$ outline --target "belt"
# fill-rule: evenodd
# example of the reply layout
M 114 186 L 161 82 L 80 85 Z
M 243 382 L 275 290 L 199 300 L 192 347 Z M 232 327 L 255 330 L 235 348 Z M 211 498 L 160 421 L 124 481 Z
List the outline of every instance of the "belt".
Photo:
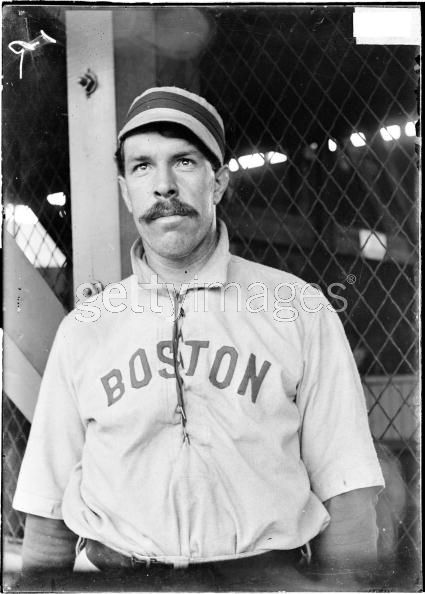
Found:
M 168 563 L 160 562 L 155 559 L 139 559 L 133 555 L 129 556 L 123 554 L 116 551 L 97 541 L 87 539 L 85 543 L 87 558 L 99 569 L 103 571 L 122 569 L 149 569 L 154 567 L 160 569 L 172 569 L 173 565 Z
M 173 563 L 169 563 L 158 561 L 154 558 L 148 559 L 140 559 L 134 556 L 128 556 L 118 552 L 97 541 L 86 539 L 85 544 L 87 558 L 99 569 L 103 571 L 130 570 L 143 570 L 151 572 L 157 572 L 172 571 L 176 569 Z M 186 569 L 200 568 L 198 566 L 215 568 L 226 567 L 230 568 L 231 564 L 246 565 L 252 568 L 257 564 L 263 565 L 271 564 L 276 562 L 296 565 L 300 563 L 305 555 L 302 548 L 287 550 L 277 550 L 257 555 L 223 561 L 198 563 L 190 564 Z

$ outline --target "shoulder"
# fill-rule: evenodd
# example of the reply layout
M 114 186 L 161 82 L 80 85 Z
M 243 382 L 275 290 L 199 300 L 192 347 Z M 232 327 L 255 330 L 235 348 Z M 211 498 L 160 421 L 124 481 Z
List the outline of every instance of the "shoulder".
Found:
M 249 280 L 252 282 L 263 282 L 266 284 L 277 285 L 281 283 L 291 284 L 298 288 L 305 287 L 308 283 L 302 279 L 286 271 L 267 266 L 238 256 L 231 255 L 229 270 L 229 280 L 236 280 L 236 278 L 242 280 Z
M 121 308 L 123 313 L 130 308 L 126 307 L 118 307 L 119 302 L 127 305 L 131 298 L 132 284 L 135 276 L 131 276 L 118 282 L 108 284 L 103 290 L 85 298 L 78 300 L 75 306 L 65 317 L 59 326 L 57 333 L 58 338 L 64 337 L 69 342 L 78 341 L 81 345 L 81 340 L 96 340 L 100 334 L 117 323 L 121 323 L 123 318 L 117 314 Z
M 287 321 L 295 321 L 297 326 L 302 325 L 304 334 L 320 324 L 325 327 L 329 324 L 339 324 L 339 317 L 320 286 L 315 283 L 310 283 L 291 273 L 261 264 L 236 256 L 231 256 L 228 275 L 228 283 L 240 285 L 243 291 L 250 296 L 261 293 L 265 295 L 269 310 L 272 314 L 273 319 L 278 322 Z

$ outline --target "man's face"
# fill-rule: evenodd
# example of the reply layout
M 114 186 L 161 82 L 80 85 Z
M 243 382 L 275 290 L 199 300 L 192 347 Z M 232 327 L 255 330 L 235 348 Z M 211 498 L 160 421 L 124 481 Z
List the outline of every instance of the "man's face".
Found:
M 198 251 L 202 254 L 202 247 L 207 244 L 215 232 L 216 220 L 216 206 L 220 201 L 228 183 L 228 172 L 226 167 L 222 167 L 218 172 L 214 172 L 211 164 L 201 152 L 187 140 L 176 138 L 166 138 L 154 131 L 136 133 L 124 141 L 124 157 L 125 175 L 119 178 L 122 194 L 128 208 L 132 214 L 137 228 L 145 247 L 166 259 L 177 260 L 188 258 Z

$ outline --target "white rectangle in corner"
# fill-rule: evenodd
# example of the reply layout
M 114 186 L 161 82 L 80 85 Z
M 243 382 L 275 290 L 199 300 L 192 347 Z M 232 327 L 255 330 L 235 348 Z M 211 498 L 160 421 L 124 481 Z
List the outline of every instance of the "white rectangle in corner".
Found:
M 421 26 L 420 7 L 355 7 L 353 18 L 353 35 L 358 45 L 420 45 Z

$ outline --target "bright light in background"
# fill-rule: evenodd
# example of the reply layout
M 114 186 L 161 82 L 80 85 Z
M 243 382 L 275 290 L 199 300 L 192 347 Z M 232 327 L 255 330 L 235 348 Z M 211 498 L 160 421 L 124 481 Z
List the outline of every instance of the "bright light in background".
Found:
M 334 152 L 337 150 L 337 145 L 335 141 L 331 139 L 329 139 L 328 142 L 328 147 L 329 151 Z
M 269 152 L 268 154 L 267 152 L 267 157 L 270 163 L 270 164 L 274 164 L 286 162 L 288 158 L 285 154 L 277 152 Z
M 363 256 L 370 259 L 377 260 L 382 260 L 385 256 L 387 249 L 387 238 L 385 234 L 375 231 L 364 229 L 359 229 L 359 235 L 360 249 Z
M 242 156 L 237 159 L 230 159 L 229 164 L 230 171 L 234 172 L 240 169 L 248 169 L 257 168 L 263 166 L 267 163 L 274 165 L 275 164 L 287 162 L 288 158 L 286 154 L 273 151 L 265 153 L 256 153 Z
M 405 129 L 405 134 L 410 137 L 416 136 L 416 132 L 415 123 L 410 121 L 406 124 Z
M 66 257 L 46 231 L 31 208 L 25 205 L 19 205 L 8 204 L 5 209 L 6 229 L 14 238 L 17 244 L 23 252 L 32 265 L 38 268 L 62 267 L 66 261 Z
M 33 226 L 37 224 L 38 220 L 35 214 L 31 208 L 25 205 L 16 205 L 8 204 L 6 207 L 6 221 L 9 217 L 13 217 L 16 224 L 19 225 L 28 225 Z
M 351 134 L 350 139 L 354 147 L 361 147 L 366 145 L 366 138 L 364 133 L 360 132 L 356 133 Z
M 64 206 L 66 202 L 66 197 L 64 193 L 62 192 L 56 192 L 58 193 L 54 193 L 47 195 L 47 200 L 51 205 L 58 206 Z
M 391 125 L 380 129 L 380 133 L 382 137 L 385 141 L 389 141 L 397 139 L 399 139 L 401 134 L 400 126 L 396 125 Z
M 242 169 L 248 169 L 260 167 L 264 165 L 264 154 L 260 153 L 256 153 L 247 155 L 238 158 L 238 161 Z

